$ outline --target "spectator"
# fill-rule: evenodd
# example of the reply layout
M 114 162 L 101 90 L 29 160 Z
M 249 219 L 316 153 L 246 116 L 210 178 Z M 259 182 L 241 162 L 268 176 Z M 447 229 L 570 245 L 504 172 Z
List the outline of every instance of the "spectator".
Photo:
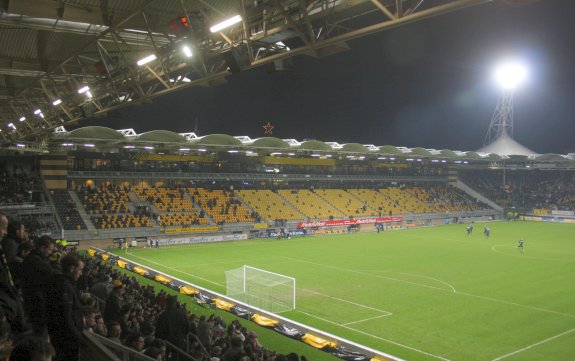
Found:
M 79 350 L 86 342 L 82 333 L 84 326 L 83 315 L 78 291 L 75 286 L 75 283 L 81 274 L 84 267 L 84 263 L 76 254 L 69 254 L 61 259 L 62 274 L 55 273 L 49 278 L 46 289 L 46 314 L 48 334 L 56 351 L 56 360 L 68 361 L 69 360 L 77 360 L 79 356 Z
M 106 301 L 112 289 L 111 285 L 109 281 L 109 276 L 103 273 L 99 273 L 96 278 L 96 282 L 90 287 L 89 292 L 96 297 L 97 303 L 100 309 L 104 309 Z
M 190 330 L 189 322 L 185 311 L 178 307 L 177 298 L 176 296 L 168 296 L 166 308 L 159 316 L 156 325 L 156 331 L 155 333 L 158 338 L 166 340 L 172 343 L 179 348 L 184 349 L 186 343 L 187 335 Z
M 241 338 L 236 336 L 232 336 L 230 341 L 231 347 L 227 350 L 224 353 L 220 359 L 222 361 L 239 361 L 245 354 L 243 347 L 243 342 Z
M 120 322 L 121 315 L 120 313 L 123 303 L 124 288 L 123 284 L 121 280 L 118 279 L 113 281 L 113 289 L 106 301 L 106 303 L 103 315 L 104 321 L 108 324 L 113 321 Z
M 51 252 L 55 244 L 53 239 L 47 236 L 41 236 L 35 243 L 35 247 L 25 259 L 22 264 L 23 273 L 22 282 L 22 290 L 25 310 L 28 314 L 34 332 L 40 335 L 46 335 L 45 304 L 44 294 L 47 281 L 53 273 L 52 268 L 49 263 L 48 256 Z
M 7 235 L 2 239 L 1 243 L 8 263 L 13 262 L 18 254 L 18 246 L 22 243 L 27 241 L 27 236 L 24 224 L 17 220 L 13 220 L 8 224 L 7 231 Z
M 115 321 L 113 321 L 108 324 L 108 328 L 107 337 L 108 339 L 117 343 L 121 344 L 120 336 L 121 334 L 121 327 L 119 323 Z

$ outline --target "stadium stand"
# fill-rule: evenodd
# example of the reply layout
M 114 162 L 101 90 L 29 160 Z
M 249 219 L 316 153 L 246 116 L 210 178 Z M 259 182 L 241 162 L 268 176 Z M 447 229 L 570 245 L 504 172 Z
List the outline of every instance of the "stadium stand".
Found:
M 202 188 L 188 188 L 187 190 L 191 197 L 216 224 L 231 223 L 253 222 L 255 221 L 251 211 L 242 204 L 240 200 L 234 197 L 233 193 L 225 190 L 210 190 Z
M 88 228 L 82 219 L 78 211 L 74 202 L 70 196 L 67 190 L 52 190 L 51 194 L 53 202 L 61 221 L 62 221 L 62 225 L 65 230 L 83 230 Z
M 314 192 L 306 189 L 293 189 L 291 190 L 279 190 L 278 194 L 285 199 L 301 213 L 305 215 L 309 219 L 317 219 L 340 218 L 347 216 L 327 202 Z
M 240 190 L 235 193 L 265 220 L 273 220 L 274 221 L 280 219 L 293 220 L 302 219 L 303 215 L 290 205 L 280 196 L 277 193 L 270 190 Z

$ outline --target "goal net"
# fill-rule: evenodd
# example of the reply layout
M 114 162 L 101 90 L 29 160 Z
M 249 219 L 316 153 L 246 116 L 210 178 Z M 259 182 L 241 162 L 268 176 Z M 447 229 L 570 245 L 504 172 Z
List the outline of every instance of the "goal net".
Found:
M 283 312 L 295 309 L 295 278 L 244 265 L 245 266 L 232 270 L 226 271 L 227 295 L 235 299 L 251 306 L 275 313 Z

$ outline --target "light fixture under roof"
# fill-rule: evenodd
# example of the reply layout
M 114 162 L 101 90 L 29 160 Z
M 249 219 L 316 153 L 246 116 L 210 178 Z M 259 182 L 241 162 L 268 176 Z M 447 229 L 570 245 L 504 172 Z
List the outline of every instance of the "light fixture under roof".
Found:
M 88 92 L 90 89 L 90 87 L 86 85 L 87 86 L 81 87 L 83 88 L 78 89 L 78 93 L 81 94 Z
M 23 116 L 19 118 L 19 121 L 22 122 L 26 120 L 27 119 Z
M 52 102 L 54 103 L 51 103 L 55 106 L 57 106 L 61 104 L 62 102 L 62 100 L 60 99 L 58 99 Z
M 210 27 L 210 32 L 215 33 L 220 31 L 233 25 L 242 21 L 242 17 L 240 15 L 236 15 L 223 21 L 217 24 Z
M 156 56 L 155 54 L 151 54 L 137 61 L 137 65 L 140 66 L 142 66 L 158 58 Z
M 41 109 L 36 109 L 35 111 L 34 109 L 34 114 L 37 115 L 41 113 L 42 112 Z
M 183 45 L 181 49 L 185 56 L 189 58 L 192 57 L 192 52 L 191 48 L 187 45 Z

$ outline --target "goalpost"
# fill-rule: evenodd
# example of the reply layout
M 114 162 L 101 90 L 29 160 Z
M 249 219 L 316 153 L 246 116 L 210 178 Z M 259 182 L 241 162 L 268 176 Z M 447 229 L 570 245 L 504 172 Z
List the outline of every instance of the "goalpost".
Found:
M 264 270 L 244 265 L 245 266 L 232 270 L 226 271 L 227 295 L 235 299 L 255 307 L 275 313 L 277 313 L 294 310 L 296 306 L 295 278 Z

